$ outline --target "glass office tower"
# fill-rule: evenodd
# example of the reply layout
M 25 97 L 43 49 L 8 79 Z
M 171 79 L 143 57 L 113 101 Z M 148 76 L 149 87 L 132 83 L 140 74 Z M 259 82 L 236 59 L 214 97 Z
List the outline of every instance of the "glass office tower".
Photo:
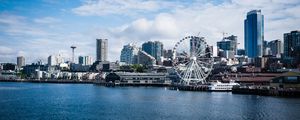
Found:
M 261 10 L 253 10 L 247 13 L 247 17 L 244 22 L 245 41 L 245 48 L 246 56 L 248 56 L 250 58 L 261 57 L 263 54 L 263 49 L 264 31 L 264 17 L 261 13 Z

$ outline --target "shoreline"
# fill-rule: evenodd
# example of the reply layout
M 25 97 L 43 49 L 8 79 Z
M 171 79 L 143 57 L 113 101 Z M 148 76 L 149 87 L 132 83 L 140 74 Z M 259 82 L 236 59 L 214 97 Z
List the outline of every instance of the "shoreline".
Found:
M 128 86 L 137 87 L 141 87 L 139 86 L 148 87 L 168 87 L 168 90 L 190 91 L 205 92 L 217 92 L 215 91 L 209 91 L 207 87 L 203 86 L 183 86 L 176 84 L 117 84 L 113 83 L 101 82 L 94 80 L 87 81 L 69 80 L 29 80 L 20 79 L 16 80 L 0 80 L 0 84 L 2 82 L 19 82 L 38 83 L 48 83 L 67 84 L 91 84 L 108 87 L 130 87 Z M 291 98 L 300 98 L 300 91 L 298 90 L 281 90 L 267 89 L 269 90 L 263 89 L 249 89 L 233 88 L 233 90 L 231 91 L 225 91 L 227 92 L 231 92 L 232 94 L 249 95 L 268 96 L 278 97 Z
M 18 79 L 20 80 L 0 80 L 0 82 L 22 82 L 37 83 L 51 83 L 66 84 L 94 84 L 94 81 L 86 81 L 70 80 L 32 80 L 28 79 L 30 80 Z

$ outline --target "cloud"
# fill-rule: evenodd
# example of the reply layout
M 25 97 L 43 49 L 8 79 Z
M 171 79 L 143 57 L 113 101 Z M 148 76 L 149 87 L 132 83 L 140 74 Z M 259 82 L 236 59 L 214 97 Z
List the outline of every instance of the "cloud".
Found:
M 60 19 L 55 18 L 51 17 L 42 17 L 44 18 L 40 18 L 34 19 L 34 22 L 44 24 L 55 23 L 60 22 Z
M 111 32 L 114 35 L 118 37 L 129 38 L 127 39 L 141 41 L 145 41 L 157 38 L 171 38 L 176 37 L 179 33 L 179 28 L 177 27 L 176 20 L 168 14 L 163 13 L 165 14 L 160 14 L 153 20 L 148 20 L 144 18 L 142 18 L 138 19 L 127 25 L 121 26 L 120 28 L 112 29 Z
M 18 16 L 5 13 L 1 13 L 0 16 L 0 24 L 5 25 L 11 25 L 18 24 L 18 25 L 22 24 L 20 21 L 25 19 L 26 18 L 22 16 Z
M 28 36 L 45 36 L 50 35 L 50 34 L 41 29 L 37 27 L 36 28 L 34 23 L 33 25 L 26 17 L 22 16 L 15 15 L 3 13 L 0 13 L 0 25 L 4 25 L 1 27 L 3 27 L 0 31 L 1 31 L 7 34 L 8 35 L 15 37 L 18 36 L 23 36 L 21 37 Z M 42 21 L 40 20 L 39 20 L 40 22 Z
M 161 1 L 160 2 L 154 1 L 134 0 L 124 0 L 126 1 L 118 0 L 87 0 L 89 1 L 85 1 L 84 4 L 76 8 L 72 9 L 72 11 L 76 14 L 84 16 L 99 16 L 112 14 L 119 15 L 133 15 L 137 13 L 150 12 L 152 12 L 167 8 L 172 6 L 171 2 Z
M 11 48 L 4 46 L 0 46 L 0 55 L 10 55 L 14 53 L 15 51 Z
M 265 39 L 269 41 L 275 39 L 282 39 L 283 33 L 289 32 L 295 29 L 299 29 L 300 16 L 296 11 L 300 11 L 299 1 L 285 1 L 285 2 L 274 0 L 269 0 L 263 1 L 259 0 L 255 1 L 251 0 L 239 1 L 234 0 L 216 4 L 209 2 L 204 3 L 196 1 L 196 2 L 183 8 L 177 7 L 172 11 L 162 12 L 156 15 L 154 19 L 148 18 L 139 18 L 132 22 L 121 26 L 121 27 L 111 30 L 112 36 L 116 39 L 120 38 L 127 43 L 134 41 L 140 44 L 149 40 L 158 40 L 163 42 L 167 48 L 171 48 L 176 41 L 187 35 L 197 35 L 200 31 L 200 36 L 204 36 L 210 45 L 216 45 L 217 41 L 221 40 L 222 36 L 222 32 L 239 36 L 238 37 L 239 47 L 243 49 L 244 39 L 244 20 L 248 11 L 255 9 L 262 9 L 262 13 L 265 17 Z
M 11 14 L 6 14 L 0 13 L 0 28 L 1 34 L 0 45 L 6 45 L 9 47 L 0 46 L 0 62 L 7 62 L 11 61 L 11 62 L 15 61 L 15 58 L 20 55 L 25 56 L 27 63 L 35 62 L 40 59 L 47 62 L 47 57 L 52 54 L 58 54 L 59 51 L 65 51 L 69 49 L 70 45 L 72 45 L 74 40 L 77 41 L 82 41 L 84 37 L 81 33 L 61 32 L 56 28 L 51 26 L 59 24 L 60 20 L 52 17 L 47 17 L 32 19 L 23 16 Z M 65 54 L 65 57 L 69 57 L 68 54 Z

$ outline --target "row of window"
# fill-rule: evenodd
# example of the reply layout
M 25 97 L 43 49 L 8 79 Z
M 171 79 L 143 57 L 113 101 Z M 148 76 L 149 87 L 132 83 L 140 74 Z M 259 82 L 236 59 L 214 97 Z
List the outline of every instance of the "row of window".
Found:
M 216 85 L 219 86 L 233 86 L 231 85 Z
M 164 80 L 164 78 L 142 78 L 136 77 L 138 78 L 121 78 L 124 80 Z
M 221 90 L 229 90 L 229 88 L 216 88 L 214 89 Z
M 165 81 L 151 81 L 153 82 L 148 81 L 144 81 L 144 83 L 165 83 Z M 141 83 L 141 81 L 132 81 L 132 83 Z M 126 79 L 125 81 L 121 81 L 127 83 L 129 82 L 127 81 Z

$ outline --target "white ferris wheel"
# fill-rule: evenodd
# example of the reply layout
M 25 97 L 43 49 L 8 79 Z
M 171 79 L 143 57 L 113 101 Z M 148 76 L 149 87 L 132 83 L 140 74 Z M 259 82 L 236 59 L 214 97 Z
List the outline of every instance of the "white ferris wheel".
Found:
M 173 49 L 173 57 L 172 59 L 173 67 L 179 77 L 181 78 L 181 82 L 188 85 L 193 84 L 203 84 L 207 82 L 206 79 L 210 73 L 212 69 L 214 60 L 212 56 L 212 52 L 210 48 L 207 44 L 204 38 L 205 37 L 191 36 L 187 36 L 182 39 L 178 42 L 176 43 Z

